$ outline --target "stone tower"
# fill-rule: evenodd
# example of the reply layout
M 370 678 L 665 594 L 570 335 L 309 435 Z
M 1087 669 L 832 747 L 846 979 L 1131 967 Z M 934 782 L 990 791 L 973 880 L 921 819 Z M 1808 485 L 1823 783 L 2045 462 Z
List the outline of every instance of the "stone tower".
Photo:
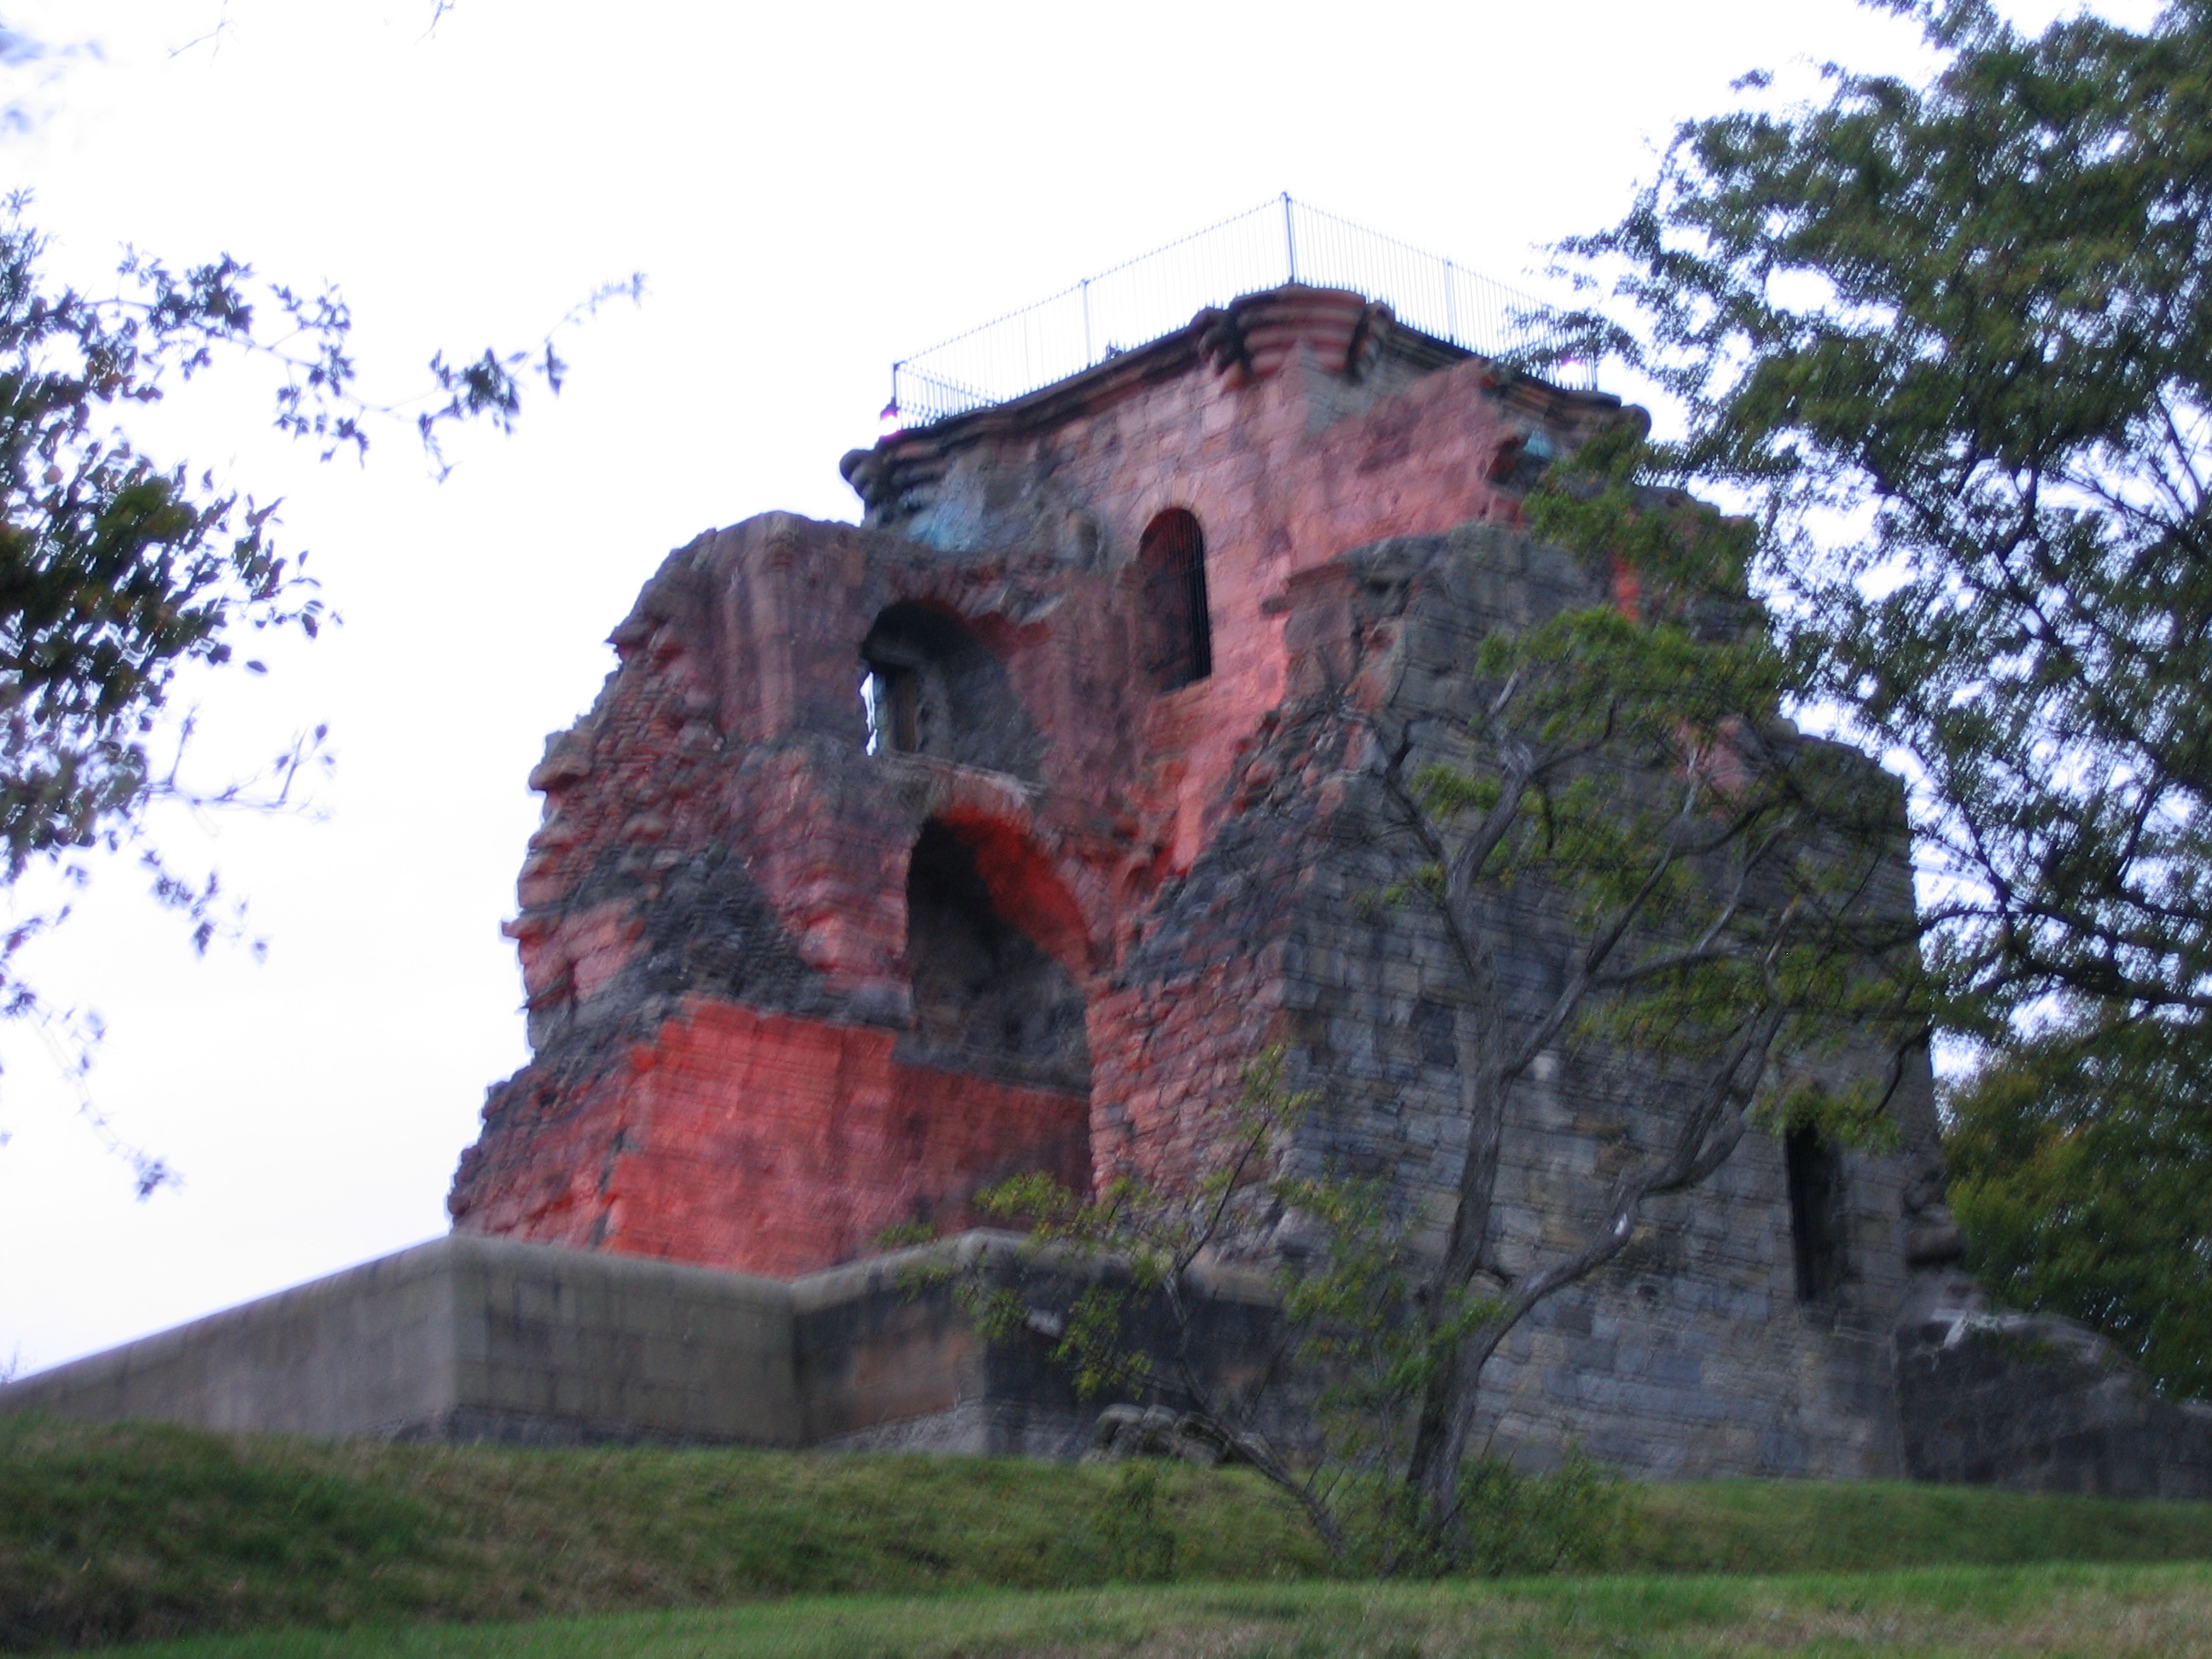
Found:
M 1214 1133 L 1253 1054 L 1279 1041 L 1325 1103 L 1301 1127 L 1304 1156 L 1384 1176 L 1409 1219 L 1450 1182 L 1459 1146 L 1453 1032 L 1467 997 L 1423 917 L 1363 902 L 1395 877 L 1363 823 L 1366 785 L 1290 713 L 1324 682 L 1405 721 L 1464 713 L 1477 640 L 1608 593 L 1610 576 L 1519 532 L 1521 498 L 1547 460 L 1627 414 L 1614 398 L 1509 375 L 1348 291 L 1291 285 L 1255 295 L 1030 395 L 890 436 L 843 465 L 866 508 L 859 526 L 768 514 L 674 552 L 612 637 L 622 662 L 589 715 L 552 740 L 532 781 L 547 804 L 521 877 L 517 921 L 535 1059 L 492 1094 L 450 1199 L 458 1229 L 789 1277 L 867 1255 L 890 1226 L 967 1227 L 977 1189 L 1029 1170 L 1082 1183 L 1121 1166 L 1172 1171 Z M 1790 1148 L 1755 1134 L 1714 1182 L 1596 1279 L 1548 1304 L 1500 1357 L 1495 1426 L 1509 1444 L 1581 1437 L 1601 1457 L 1644 1473 L 1894 1474 L 1899 1466 L 1892 1335 L 1920 1256 L 1944 1255 L 1932 1109 L 1923 1075 L 1902 1101 L 1899 1150 L 1879 1157 Z M 1551 1057 L 1509 1139 L 1496 1225 L 1508 1266 L 1596 1211 L 1601 1130 L 1625 1083 L 1603 1053 Z M 1537 934 L 1520 943 L 1519 971 L 1540 981 L 1564 945 Z

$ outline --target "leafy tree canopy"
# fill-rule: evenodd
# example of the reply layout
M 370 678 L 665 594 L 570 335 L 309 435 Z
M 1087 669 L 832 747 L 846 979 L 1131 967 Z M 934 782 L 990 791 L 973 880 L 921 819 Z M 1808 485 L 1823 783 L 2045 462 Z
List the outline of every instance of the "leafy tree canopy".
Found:
M 2158 1025 L 2137 1024 L 2100 1035 L 2060 1028 L 1990 1062 L 1950 1094 L 1952 1127 L 1947 1140 L 1951 1203 L 1970 1240 L 1969 1264 L 1993 1291 L 2016 1305 L 2070 1317 L 2103 1331 L 2139 1361 L 2147 1375 L 2173 1392 L 2212 1397 L 2212 1206 L 2204 1200 L 2205 1172 L 2212 1168 L 2212 1084 L 2197 1047 Z
M 1745 502 L 1760 529 L 1755 579 L 1773 599 L 1803 696 L 1912 776 L 1936 1019 L 1982 1050 L 1983 1069 L 1952 1095 L 1956 1198 L 1977 1261 L 1997 1293 L 2102 1327 L 2172 1387 L 2204 1389 L 2207 1091 L 2212 984 L 2212 3 L 2175 0 L 2141 33 L 2086 15 L 2026 36 L 1981 0 L 1887 1 L 1920 22 L 1941 65 L 1925 86 L 1829 68 L 1824 102 L 1743 110 L 1681 127 L 1656 177 L 1617 227 L 1564 246 L 1583 277 L 1626 302 L 1618 319 L 1581 313 L 1582 348 L 1612 350 L 1680 401 L 1683 434 L 1638 458 L 1644 481 L 1701 489 Z
M 196 945 L 204 950 L 219 927 L 217 881 L 180 877 L 147 834 L 149 810 L 166 798 L 215 805 L 283 805 L 301 767 L 321 756 L 322 728 L 302 736 L 262 778 L 195 790 L 179 778 L 192 722 L 172 706 L 180 675 L 197 665 L 264 671 L 249 642 L 275 632 L 315 635 L 327 617 L 315 584 L 274 539 L 273 507 L 143 453 L 128 433 L 130 415 L 224 361 L 256 360 L 276 369 L 274 425 L 322 453 L 364 455 L 380 418 L 406 418 L 439 472 L 447 471 L 440 441 L 453 426 L 482 419 L 509 430 L 531 380 L 557 392 L 565 367 L 550 336 L 537 349 L 429 362 L 430 395 L 410 417 L 367 400 L 356 385 L 350 311 L 336 291 L 299 294 L 227 256 L 180 271 L 138 252 L 125 253 L 113 291 L 96 295 L 52 283 L 41 270 L 42 244 L 20 195 L 0 207 L 0 878 L 11 889 L 40 866 L 82 884 L 87 852 L 133 853 L 149 872 L 156 899 L 185 913 Z M 54 1020 L 18 967 L 22 946 L 66 916 L 67 907 L 29 905 L 0 937 L 0 1017 Z M 82 1070 L 97 1024 L 64 1020 L 63 1036 Z M 137 1158 L 142 1193 L 168 1177 L 157 1160 Z M 592 295 L 572 319 L 617 293 L 638 294 L 636 277 Z
M 2092 995 L 2137 1014 L 2203 1015 L 2212 1002 L 2212 427 L 2206 392 L 2212 353 L 2212 3 L 2177 0 L 2144 34 L 2084 15 L 2024 38 L 1981 0 L 1942 0 L 1917 11 L 1944 65 L 1927 87 L 1832 70 L 1828 101 L 1779 113 L 1747 110 L 1684 126 L 1655 180 L 1618 227 L 1565 246 L 1638 313 L 1632 328 L 1584 313 L 1583 329 L 1681 400 L 1686 434 L 1650 452 L 1652 476 L 1747 499 L 1765 530 L 1760 566 L 1808 665 L 1808 691 L 1844 708 L 1860 738 L 1907 758 L 1922 787 L 1923 860 L 1942 879 L 1930 909 L 1955 1026 L 1987 1035 L 2056 989 Z

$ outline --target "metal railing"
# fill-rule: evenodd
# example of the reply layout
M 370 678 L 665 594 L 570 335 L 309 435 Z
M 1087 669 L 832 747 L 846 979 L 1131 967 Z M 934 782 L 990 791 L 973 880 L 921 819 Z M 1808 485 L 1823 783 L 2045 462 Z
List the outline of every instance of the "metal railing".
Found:
M 1531 318 L 1541 302 L 1473 270 L 1284 195 L 1080 282 L 1049 297 L 966 331 L 892 365 L 892 403 L 884 412 L 887 429 L 921 426 L 1026 394 L 1182 327 L 1200 308 L 1293 282 L 1351 289 L 1389 305 L 1400 321 L 1486 357 L 1531 351 L 1555 343 L 1550 331 Z M 1589 368 L 1565 363 L 1547 374 L 1595 385 Z

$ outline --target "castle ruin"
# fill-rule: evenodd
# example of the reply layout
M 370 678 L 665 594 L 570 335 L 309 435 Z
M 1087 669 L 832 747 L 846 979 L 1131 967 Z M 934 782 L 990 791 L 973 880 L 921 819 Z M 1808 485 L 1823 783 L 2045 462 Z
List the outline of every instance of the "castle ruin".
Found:
M 1277 1043 L 1321 1103 L 1297 1123 L 1292 1156 L 1382 1181 L 1409 1227 L 1442 1212 L 1467 1138 L 1455 1065 L 1469 994 L 1431 915 L 1376 898 L 1406 873 L 1377 834 L 1375 780 L 1297 714 L 1325 690 L 1411 732 L 1444 730 L 1473 707 L 1474 647 L 1488 635 L 1615 599 L 1620 574 L 1531 538 L 1521 504 L 1547 464 L 1632 412 L 1610 397 L 1511 373 L 1353 290 L 1291 283 L 1255 293 L 1024 395 L 953 408 L 844 458 L 859 525 L 760 515 L 673 552 L 611 637 L 620 662 L 590 713 L 550 741 L 530 781 L 546 799 L 508 930 L 521 955 L 533 1060 L 491 1095 L 451 1188 L 452 1236 L 0 1389 L 0 1409 L 163 1418 L 226 1428 L 534 1441 L 630 1438 L 1069 1453 L 1095 1416 L 1030 1344 L 985 1344 L 947 1298 L 912 1296 L 881 1241 L 916 1224 L 963 1251 L 982 1189 L 1032 1171 L 1082 1188 L 1125 1169 L 1173 1177 L 1204 1155 L 1255 1054 Z M 1945 1211 L 1930 1081 L 1923 1063 L 1895 1100 L 1896 1143 L 1877 1153 L 1754 1133 L 1697 1193 L 1656 1206 L 1632 1248 L 1525 1321 L 1486 1373 L 1489 1443 L 1540 1462 L 1571 1440 L 1638 1475 L 1897 1476 L 2212 1497 L 2212 1410 L 2155 1401 L 2087 1333 L 1983 1308 Z M 1623 1055 L 1591 1042 L 1544 1056 L 1506 1133 L 1492 1238 L 1508 1272 L 1587 1231 L 1617 1158 L 1651 1133 Z M 1559 974 L 1565 940 L 1539 917 L 1512 937 L 1509 977 L 1538 991 Z M 1227 1354 L 1273 1316 L 1252 1276 L 1224 1281 L 1212 1316 Z M 1911 871 L 1899 855 L 1878 902 L 1908 908 Z
M 551 742 L 532 781 L 547 797 L 511 928 L 522 955 L 536 1059 L 493 1094 L 450 1199 L 458 1229 L 790 1278 L 867 1256 L 887 1228 L 966 1229 L 978 1189 L 1034 1170 L 1081 1186 L 1122 1167 L 1173 1176 L 1219 1133 L 1252 1057 L 1278 1042 L 1322 1103 L 1299 1132 L 1315 1164 L 1385 1176 L 1408 1218 L 1442 1211 L 1463 1144 L 1453 1031 L 1468 996 L 1439 932 L 1418 908 L 1363 903 L 1401 875 L 1365 828 L 1373 787 L 1285 712 L 1330 675 L 1401 723 L 1464 718 L 1480 637 L 1609 596 L 1613 577 L 1520 532 L 1522 497 L 1545 463 L 1624 414 L 1616 398 L 1506 374 L 1350 291 L 1291 285 L 1256 295 L 1031 395 L 892 435 L 843 464 L 866 510 L 858 527 L 769 514 L 674 553 L 613 636 L 622 663 L 591 714 Z M 1948 1255 L 1925 1068 L 1900 1099 L 1899 1149 L 1877 1155 L 1755 1136 L 1706 1190 L 1668 1207 L 1626 1257 L 1517 1333 L 1495 1372 L 1501 1431 L 1514 1444 L 1582 1439 L 1602 1459 L 1646 1474 L 1881 1474 L 1898 1468 L 1891 1342 L 1915 1264 Z M 1509 1267 L 1588 1225 L 1605 1195 L 1597 1141 L 1635 1088 L 1606 1052 L 1566 1049 L 1542 1062 L 1530 1110 L 1510 1130 L 1496 1227 Z M 1532 984 L 1559 972 L 1564 940 L 1519 941 L 1512 970 Z

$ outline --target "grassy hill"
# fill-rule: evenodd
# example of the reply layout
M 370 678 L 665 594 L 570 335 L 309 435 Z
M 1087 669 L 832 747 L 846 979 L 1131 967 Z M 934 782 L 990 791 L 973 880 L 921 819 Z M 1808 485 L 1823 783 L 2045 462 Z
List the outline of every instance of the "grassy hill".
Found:
M 1119 1471 L 989 1460 L 630 1449 L 565 1451 L 332 1443 L 0 1418 L 0 1649 L 19 1651 L 210 1632 L 438 1620 L 475 1621 L 721 1606 L 799 1595 L 1070 1589 L 1159 1575 L 1206 1583 L 1315 1579 L 1323 1563 L 1289 1506 L 1247 1474 L 1164 1468 L 1158 1525 L 1132 1543 Z M 1741 1482 L 1634 1486 L 1604 1563 L 1609 1571 L 1772 1573 L 2021 1563 L 2212 1561 L 2212 1505 L 2149 1504 L 1894 1485 Z
M 427 1625 L 216 1636 L 128 1650 L 131 1659 L 1407 1659 L 1479 1655 L 1492 1659 L 1953 1659 L 2097 1655 L 2100 1659 L 2206 1659 L 2212 1655 L 2212 1566 L 1942 1567 L 1856 1574 L 1737 1577 L 1626 1576 L 1430 1584 L 1322 1583 L 949 1594 L 924 1600 L 875 1597 L 796 1598 L 734 1607 L 473 1626 Z

